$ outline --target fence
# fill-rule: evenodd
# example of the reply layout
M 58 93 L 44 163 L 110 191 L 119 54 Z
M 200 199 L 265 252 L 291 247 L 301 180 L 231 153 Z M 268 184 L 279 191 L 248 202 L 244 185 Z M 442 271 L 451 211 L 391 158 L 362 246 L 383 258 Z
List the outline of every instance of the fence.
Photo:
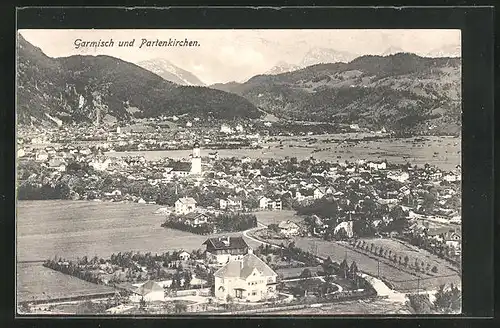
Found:
M 365 295 L 352 295 L 350 296 L 342 297 L 337 299 L 333 299 L 327 302 L 317 303 L 311 303 L 291 305 L 276 305 L 272 307 L 263 307 L 245 310 L 229 311 L 212 311 L 205 313 L 208 314 L 228 315 L 251 314 L 259 314 L 282 311 L 293 310 L 297 310 L 316 307 L 320 307 L 332 304 L 336 302 L 350 301 L 362 299 L 368 300 L 367 299 L 373 300 L 386 298 L 387 297 L 374 296 L 370 297 Z
M 211 294 L 211 292 L 209 288 L 202 288 L 204 289 L 199 289 L 181 290 L 175 291 L 175 296 L 179 297 L 188 296 L 210 296 Z

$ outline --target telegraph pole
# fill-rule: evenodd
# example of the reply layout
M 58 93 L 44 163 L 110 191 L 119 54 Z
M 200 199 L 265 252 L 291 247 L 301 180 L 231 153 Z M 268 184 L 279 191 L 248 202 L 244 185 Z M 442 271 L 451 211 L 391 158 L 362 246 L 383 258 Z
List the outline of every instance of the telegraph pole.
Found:
M 377 277 L 380 278 L 380 260 L 377 260 Z

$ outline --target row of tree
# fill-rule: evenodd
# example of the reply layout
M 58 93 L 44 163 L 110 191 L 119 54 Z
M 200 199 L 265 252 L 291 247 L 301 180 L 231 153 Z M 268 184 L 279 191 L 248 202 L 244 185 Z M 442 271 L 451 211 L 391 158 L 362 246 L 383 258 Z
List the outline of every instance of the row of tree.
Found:
M 391 261 L 396 264 L 412 269 L 417 272 L 422 272 L 427 273 L 431 272 L 435 274 L 439 271 L 436 265 L 434 266 L 419 259 L 415 259 L 414 262 L 410 263 L 410 258 L 406 255 L 404 256 L 397 252 L 393 251 L 390 249 L 385 249 L 381 246 L 378 246 L 372 243 L 369 243 L 363 240 L 356 240 L 351 245 L 358 249 L 363 250 L 377 256 L 385 258 Z

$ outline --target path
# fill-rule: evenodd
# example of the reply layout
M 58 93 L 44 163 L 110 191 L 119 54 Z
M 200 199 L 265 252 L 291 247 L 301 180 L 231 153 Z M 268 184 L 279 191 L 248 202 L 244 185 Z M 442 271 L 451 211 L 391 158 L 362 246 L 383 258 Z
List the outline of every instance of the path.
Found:
M 264 245 L 268 245 L 275 248 L 280 248 L 280 246 L 265 242 L 248 235 L 249 231 L 250 232 L 256 231 L 265 228 L 267 228 L 267 226 L 259 222 L 257 222 L 258 226 L 244 231 L 242 232 L 243 236 L 253 241 Z

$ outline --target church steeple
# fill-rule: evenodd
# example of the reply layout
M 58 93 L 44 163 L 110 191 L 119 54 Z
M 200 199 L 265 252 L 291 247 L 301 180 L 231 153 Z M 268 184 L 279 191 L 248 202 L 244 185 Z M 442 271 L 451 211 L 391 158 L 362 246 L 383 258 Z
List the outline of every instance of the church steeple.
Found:
M 200 146 L 198 142 L 194 142 L 196 143 L 193 145 L 192 160 L 191 158 L 192 163 L 191 168 L 191 174 L 200 174 L 202 173 L 201 160 L 200 150 Z

